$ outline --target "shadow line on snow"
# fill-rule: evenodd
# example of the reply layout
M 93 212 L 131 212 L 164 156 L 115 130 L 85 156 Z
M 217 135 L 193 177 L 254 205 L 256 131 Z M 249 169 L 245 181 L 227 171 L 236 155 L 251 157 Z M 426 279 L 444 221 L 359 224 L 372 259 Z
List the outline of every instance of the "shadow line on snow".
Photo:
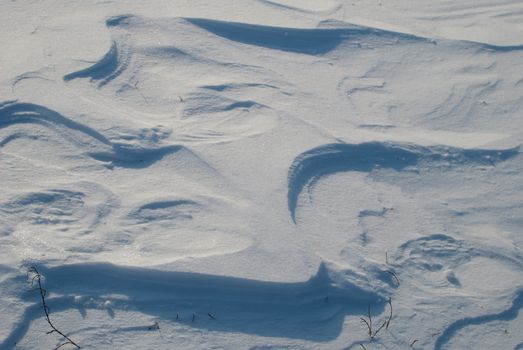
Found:
M 57 112 L 40 105 L 13 101 L 9 101 L 0 104 L 0 130 L 16 124 L 37 124 L 61 133 L 66 138 L 77 144 L 80 149 L 86 149 L 85 153 L 93 159 L 104 162 L 110 162 L 115 166 L 129 168 L 145 168 L 160 160 L 164 157 L 184 149 L 181 145 L 173 145 L 154 148 L 145 148 L 140 146 L 119 144 L 112 142 L 99 132 L 87 126 L 69 119 Z M 14 133 L 0 141 L 1 147 L 19 137 L 28 136 L 24 134 Z
M 400 171 L 410 166 L 414 166 L 422 162 L 434 163 L 445 162 L 450 166 L 462 164 L 473 164 L 494 165 L 499 162 L 506 160 L 519 154 L 519 147 L 502 150 L 465 149 L 442 146 L 424 147 L 417 144 L 385 142 L 369 142 L 358 144 L 328 144 L 317 147 L 303 153 L 295 158 L 288 171 L 288 207 L 292 220 L 296 224 L 296 210 L 299 195 L 305 187 L 322 177 L 336 173 L 350 171 L 369 172 L 377 168 L 386 168 Z
M 397 45 L 403 43 L 421 43 L 433 46 L 440 41 L 416 35 L 374 27 L 368 27 L 345 22 L 331 21 L 323 21 L 317 28 L 300 28 L 269 26 L 239 22 L 224 21 L 202 18 L 182 18 L 171 19 L 175 21 L 184 21 L 210 33 L 230 41 L 251 46 L 308 55 L 324 55 L 334 50 L 342 43 L 351 44 L 361 50 L 362 44 L 379 45 Z M 121 38 L 113 38 L 111 46 L 106 54 L 92 66 L 67 74 L 63 77 L 63 81 L 70 81 L 77 78 L 88 78 L 92 81 L 98 81 L 98 87 L 101 88 L 124 72 L 130 64 L 132 56 L 136 49 Z M 499 46 L 479 42 L 444 39 L 441 43 L 457 43 L 468 47 L 497 52 L 519 51 L 523 49 L 523 45 Z M 127 31 L 135 25 L 134 20 L 140 23 L 141 17 L 128 14 L 107 18 L 106 27 L 111 30 L 123 29 Z M 191 56 L 175 47 L 159 47 L 147 48 L 149 54 L 164 56 Z
M 351 27 L 333 28 L 297 28 L 268 26 L 236 22 L 223 21 L 200 18 L 183 18 L 188 22 L 205 30 L 211 33 L 229 40 L 249 45 L 296 53 L 312 55 L 320 55 L 328 53 L 337 48 L 340 44 L 348 39 L 365 36 L 378 37 L 384 39 L 400 39 L 408 41 L 428 41 L 427 39 L 403 33 L 389 31 L 373 28 L 351 25 Z
M 128 66 L 131 56 L 131 52 L 122 40 L 118 43 L 117 43 L 114 39 L 109 50 L 101 59 L 91 66 L 81 70 L 67 74 L 63 78 L 65 82 L 78 78 L 89 78 L 92 80 L 99 80 L 98 87 L 102 87 L 120 75 Z
M 507 309 L 495 314 L 491 314 L 474 317 L 469 317 L 458 320 L 449 325 L 437 339 L 434 348 L 436 350 L 441 350 L 451 339 L 458 332 L 467 326 L 478 325 L 494 321 L 507 321 L 516 319 L 521 308 L 523 308 L 523 288 L 516 293 L 516 295 L 511 306 Z
M 373 305 L 373 312 L 381 314 L 386 304 L 386 298 L 373 291 L 371 287 L 361 287 L 345 275 L 340 279 L 337 274 L 333 279 L 327 267 L 322 263 L 316 275 L 307 281 L 292 283 L 270 282 L 222 276 L 180 272 L 170 272 L 139 268 L 126 267 L 103 263 L 67 265 L 49 268 L 41 266 L 39 270 L 45 278 L 45 288 L 52 294 L 48 299 L 52 317 L 59 322 L 59 311 L 77 309 L 84 317 L 90 309 L 107 310 L 106 301 L 110 300 L 110 309 L 112 313 L 124 310 L 139 312 L 171 322 L 177 322 L 191 327 L 224 332 L 235 332 L 274 337 L 287 337 L 321 342 L 335 339 L 341 332 L 345 315 L 365 315 L 368 305 Z M 36 304 L 27 308 L 22 318 L 0 346 L 6 348 L 24 338 L 33 320 L 42 317 L 40 304 Z M 38 301 L 34 294 L 27 292 L 22 298 L 27 301 Z M 83 296 L 79 304 L 77 296 Z

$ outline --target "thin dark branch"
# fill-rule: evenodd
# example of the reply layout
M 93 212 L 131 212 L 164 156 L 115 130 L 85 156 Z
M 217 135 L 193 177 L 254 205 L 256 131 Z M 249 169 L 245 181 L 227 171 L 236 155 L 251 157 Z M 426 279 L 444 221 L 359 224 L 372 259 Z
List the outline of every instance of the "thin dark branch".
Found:
M 372 337 L 372 324 L 371 311 L 371 307 L 369 303 L 368 307 L 368 311 L 369 325 L 370 334 Z
M 55 348 L 55 350 L 60 348 L 65 345 L 70 344 L 74 346 L 78 349 L 81 347 L 66 335 L 56 328 L 51 321 L 50 316 L 50 310 L 47 304 L 45 299 L 47 292 L 42 286 L 42 280 L 41 282 L 42 277 L 37 268 L 33 266 L 28 271 L 28 278 L 32 275 L 31 282 L 32 287 L 36 281 L 37 285 L 37 289 L 39 292 L 41 300 L 43 311 L 44 309 L 45 318 L 52 330 L 46 333 L 48 334 L 57 333 L 67 340 L 67 341 Z
M 394 271 L 390 270 L 386 270 L 384 271 L 392 275 L 396 281 L 399 286 L 400 284 L 400 283 L 399 279 Z
M 370 325 L 364 318 L 360 318 L 362 322 L 364 322 L 366 325 L 368 329 L 369 338 L 370 336 L 372 339 L 372 329 Z
M 392 301 L 390 297 L 389 298 L 388 302 L 390 309 L 390 313 L 388 319 L 381 324 L 376 330 L 373 330 L 372 320 L 371 309 L 370 304 L 368 307 L 368 322 L 365 318 L 361 317 L 360 320 L 366 325 L 368 332 L 369 337 L 371 341 L 372 341 L 383 328 L 388 329 L 389 326 L 393 315 L 392 306 Z
M 386 328 L 387 330 L 389 326 L 393 316 L 393 312 L 392 303 L 391 297 L 390 296 L 388 302 L 390 309 L 390 314 L 388 320 L 386 322 Z
M 377 337 L 376 336 L 383 327 L 385 327 L 386 323 L 385 321 L 373 334 L 371 338 Z
M 72 343 L 68 341 L 69 342 L 65 342 L 55 348 L 54 350 L 57 350 L 66 345 L 70 345 L 69 344 L 77 346 L 75 345 L 77 344 Z

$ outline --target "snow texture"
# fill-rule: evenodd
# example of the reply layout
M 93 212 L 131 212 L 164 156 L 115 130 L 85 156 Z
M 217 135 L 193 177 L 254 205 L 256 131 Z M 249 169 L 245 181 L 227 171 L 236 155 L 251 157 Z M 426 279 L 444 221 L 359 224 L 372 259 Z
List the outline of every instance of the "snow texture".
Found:
M 523 166 L 521 148 L 523 140 L 523 3 L 511 0 L 417 1 L 310 0 L 80 1 L 54 3 L 47 1 L 1 1 L 0 73 L 0 349 L 54 349 L 64 342 L 57 333 L 50 333 L 38 294 L 31 290 L 26 274 L 33 265 L 40 271 L 52 322 L 84 349 L 486 349 L 523 349 Z M 371 325 L 378 333 L 370 337 L 363 319 Z

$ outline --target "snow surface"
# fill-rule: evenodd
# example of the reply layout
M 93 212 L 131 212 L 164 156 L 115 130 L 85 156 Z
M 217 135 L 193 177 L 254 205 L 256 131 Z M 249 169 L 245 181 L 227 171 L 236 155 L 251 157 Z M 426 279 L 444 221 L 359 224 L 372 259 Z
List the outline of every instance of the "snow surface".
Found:
M 0 257 L 0 349 L 52 349 L 64 342 L 58 334 L 49 334 L 39 297 L 28 283 L 26 273 L 32 265 L 40 270 L 53 323 L 84 349 L 523 349 L 523 154 L 523 3 L 518 0 L 345 0 L 7 1 L 0 2 Z M 374 331 L 389 318 L 391 301 L 393 315 L 388 327 L 370 339 L 364 322 L 370 307 Z

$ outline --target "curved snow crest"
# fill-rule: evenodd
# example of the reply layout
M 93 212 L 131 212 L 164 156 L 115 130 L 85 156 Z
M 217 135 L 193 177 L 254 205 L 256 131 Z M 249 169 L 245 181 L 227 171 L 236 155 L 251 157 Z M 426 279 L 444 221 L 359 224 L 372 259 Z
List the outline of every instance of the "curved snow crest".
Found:
M 437 339 L 435 343 L 434 350 L 441 350 L 451 339 L 454 335 L 462 329 L 469 326 L 482 324 L 490 322 L 496 322 L 513 320 L 517 318 L 520 311 L 523 307 L 523 289 L 520 289 L 515 295 L 510 307 L 498 313 L 483 315 L 475 317 L 466 317 L 458 320 L 449 325 Z
M 400 245 L 396 254 L 395 260 L 405 268 L 413 267 L 417 269 L 436 269 L 438 265 L 437 260 L 444 260 L 446 264 L 455 268 L 467 261 L 479 257 L 485 257 L 493 259 L 497 261 L 502 261 L 519 269 L 523 268 L 523 261 L 520 255 L 513 257 L 499 248 L 495 251 L 485 247 L 473 245 L 463 240 L 458 240 L 446 234 L 437 233 L 431 235 L 425 236 L 408 241 Z
M 65 82 L 79 78 L 89 78 L 93 81 L 98 81 L 98 87 L 102 87 L 117 77 L 126 69 L 129 64 L 132 52 L 124 40 L 112 40 L 110 50 L 98 61 L 94 65 L 78 71 L 67 74 L 62 78 Z M 106 27 L 121 27 L 128 23 L 128 20 L 134 17 L 133 15 L 122 15 L 110 17 L 106 20 Z
M 323 21 L 317 28 L 299 28 L 268 26 L 238 22 L 223 21 L 203 18 L 182 18 L 190 23 L 211 33 L 229 40 L 249 45 L 290 52 L 312 55 L 324 55 L 334 50 L 341 44 L 345 42 L 359 46 L 370 42 L 380 45 L 396 45 L 402 43 L 422 43 L 434 45 L 439 42 L 458 43 L 486 50 L 502 52 L 523 50 L 523 45 L 502 46 L 485 43 L 464 40 L 438 39 L 420 36 L 414 34 L 374 27 L 358 25 L 347 22 L 332 20 Z
M 125 43 L 121 41 L 119 42 L 113 41 L 109 50 L 100 60 L 93 65 L 87 68 L 68 74 L 63 77 L 63 81 L 69 81 L 78 78 L 89 78 L 93 81 L 99 81 L 98 87 L 101 87 L 117 77 L 125 70 L 129 63 L 131 55 L 131 51 L 126 47 Z
M 332 14 L 338 11 L 343 8 L 343 4 L 332 4 L 332 6 L 328 8 L 318 9 L 314 10 L 300 7 L 278 2 L 273 0 L 256 0 L 259 2 L 267 6 L 273 7 L 277 9 L 280 9 L 293 11 L 308 14 L 313 14 L 317 13 L 322 14 Z
M 0 129 L 16 124 L 37 124 L 51 129 L 64 135 L 65 139 L 72 141 L 90 157 L 98 161 L 109 162 L 115 166 L 133 168 L 144 168 L 160 160 L 165 156 L 179 151 L 186 148 L 179 145 L 172 145 L 155 148 L 147 148 L 137 145 L 122 144 L 113 142 L 94 129 L 70 119 L 57 112 L 36 104 L 12 101 L 0 103 Z M 23 135 L 15 133 L 0 141 L 0 147 Z
M 136 16 L 132 14 L 124 14 L 120 15 L 112 16 L 106 19 L 106 25 L 107 27 L 120 26 L 128 23 L 126 21 Z
M 110 141 L 100 133 L 89 127 L 65 117 L 62 115 L 43 106 L 35 104 L 15 101 L 7 101 L 0 104 L 0 128 L 3 128 L 13 124 L 24 123 L 46 124 L 49 126 L 62 126 L 68 129 L 76 131 L 85 134 L 99 142 L 106 145 L 110 145 Z
M 113 209 L 118 206 L 119 200 L 111 191 L 93 182 L 82 181 L 77 183 L 63 184 L 59 187 L 53 187 L 38 191 L 24 192 L 15 196 L 4 202 L 0 202 L 0 219 L 6 226 L 6 231 L 10 231 L 17 225 L 21 223 L 30 223 L 34 225 L 53 225 L 57 226 L 68 225 L 70 230 L 73 223 L 78 229 L 79 234 L 84 235 L 92 232 Z
M 168 19 L 173 22 L 185 22 L 230 41 L 252 46 L 308 55 L 324 55 L 336 49 L 343 43 L 361 48 L 367 45 L 395 45 L 409 43 L 427 43 L 432 45 L 438 42 L 460 43 L 483 50 L 502 52 L 523 50 L 523 45 L 515 46 L 499 46 L 478 42 L 447 40 L 436 40 L 403 32 L 351 24 L 346 22 L 330 20 L 321 22 L 317 28 L 299 28 L 268 26 L 238 22 L 232 22 L 201 18 L 182 18 Z M 142 50 L 146 54 L 163 57 L 170 57 L 174 56 L 196 58 L 191 55 L 175 47 L 154 47 L 137 49 L 121 37 L 113 36 L 112 44 L 107 53 L 93 65 L 81 70 L 64 75 L 63 80 L 67 82 L 79 78 L 87 78 L 94 82 L 101 88 L 115 79 L 128 69 L 133 55 L 138 50 Z M 159 19 L 149 19 L 127 14 L 111 17 L 106 20 L 106 27 L 111 30 L 123 29 L 127 31 L 130 26 L 163 20 Z
M 221 331 L 324 341 L 335 339 L 341 333 L 345 315 L 364 315 L 370 303 L 378 313 L 386 306 L 386 297 L 360 284 L 362 278 L 342 271 L 333 270 L 330 264 L 321 263 L 316 274 L 307 281 L 290 283 L 265 281 L 206 274 L 158 270 L 120 266 L 103 263 L 88 263 L 51 267 L 39 266 L 39 270 L 46 279 L 46 288 L 53 291 L 54 296 L 48 300 L 55 310 L 84 309 L 101 307 L 109 301 L 113 311 L 133 310 L 173 322 L 177 322 L 193 327 Z M 17 342 L 24 337 L 31 322 L 41 316 L 40 310 L 33 306 L 27 309 L 22 319 L 6 338 L 0 347 Z M 34 301 L 34 294 L 28 293 L 22 297 L 26 300 Z M 211 309 L 214 318 L 213 322 L 206 322 Z
M 469 43 L 480 45 L 481 48 L 487 50 L 501 52 L 522 51 L 523 51 L 523 44 L 521 45 L 510 45 L 506 46 L 496 45 L 480 42 L 476 42 L 472 41 Z
M 232 22 L 200 18 L 183 18 L 188 22 L 223 38 L 244 44 L 297 53 L 313 55 L 322 55 L 334 50 L 344 41 L 355 39 L 359 42 L 364 37 L 374 37 L 382 39 L 384 43 L 389 42 L 395 44 L 398 39 L 407 41 L 426 42 L 428 39 L 403 33 L 388 31 L 380 29 L 353 25 L 341 27 L 315 28 L 306 29 L 285 27 L 268 26 L 236 22 Z
M 183 218 L 188 219 L 192 218 L 192 212 L 196 209 L 200 207 L 199 203 L 189 199 L 173 199 L 169 200 L 159 200 L 141 205 L 128 214 L 128 217 L 135 220 L 139 223 L 146 223 L 152 221 L 164 221 Z
M 288 207 L 292 220 L 296 223 L 295 215 L 298 198 L 302 190 L 313 181 L 323 176 L 339 172 L 349 171 L 370 172 L 376 168 L 389 168 L 399 171 L 424 161 L 431 162 L 445 161 L 450 165 L 455 165 L 468 163 L 493 165 L 519 154 L 519 147 L 505 150 L 464 149 L 442 146 L 425 147 L 414 144 L 385 142 L 368 142 L 359 144 L 329 144 L 320 146 L 305 152 L 296 157 L 288 170 Z

